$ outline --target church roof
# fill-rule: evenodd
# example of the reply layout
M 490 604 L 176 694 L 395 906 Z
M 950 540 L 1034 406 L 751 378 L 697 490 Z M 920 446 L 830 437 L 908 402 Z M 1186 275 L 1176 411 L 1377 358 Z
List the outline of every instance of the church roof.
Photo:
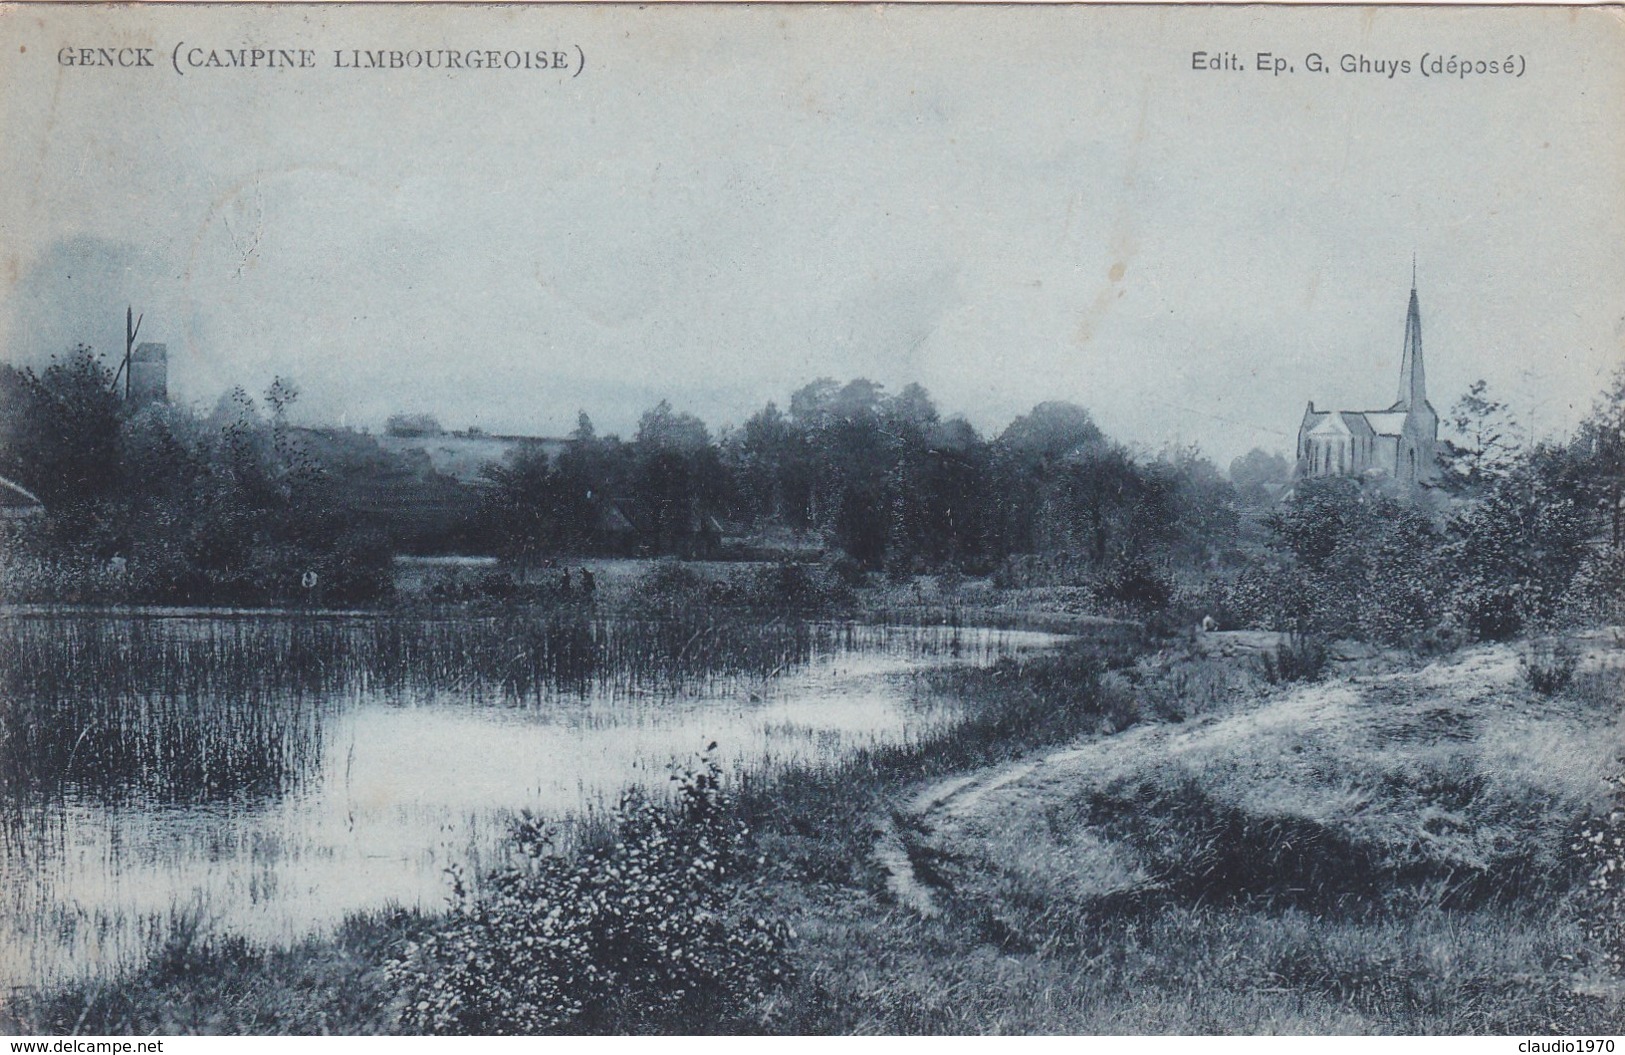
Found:
M 1340 415 L 1352 435 L 1363 436 L 1371 434 L 1375 431 L 1363 413 L 1343 411 Z
M 1361 416 L 1368 422 L 1371 429 L 1376 433 L 1382 435 L 1399 435 L 1403 433 L 1405 423 L 1409 412 L 1401 410 L 1392 411 L 1372 411 L 1364 412 Z
M 1357 436 L 1364 436 L 1372 434 L 1374 430 L 1366 420 L 1367 415 L 1361 412 L 1345 411 L 1325 411 L 1306 415 L 1305 428 L 1309 433 L 1321 433 L 1332 432 Z
M 1299 433 L 1345 433 L 1362 436 L 1371 435 L 1398 436 L 1404 433 L 1407 420 L 1413 412 L 1422 411 L 1436 419 L 1438 414 L 1426 399 L 1419 303 L 1413 265 L 1413 280 L 1408 302 L 1400 384 L 1398 401 L 1384 410 L 1358 411 L 1318 411 L 1310 401 Z

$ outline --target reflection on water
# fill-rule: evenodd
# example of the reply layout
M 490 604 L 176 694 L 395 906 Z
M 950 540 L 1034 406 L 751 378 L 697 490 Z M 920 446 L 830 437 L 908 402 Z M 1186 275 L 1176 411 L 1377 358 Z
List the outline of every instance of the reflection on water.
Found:
M 326 620 L 307 617 L 238 616 L 231 619 L 33 615 L 0 619 L 0 881 L 0 985 L 35 985 L 139 962 L 181 921 L 196 920 L 204 931 L 284 943 L 331 925 L 353 911 L 394 904 L 436 907 L 448 891 L 443 869 L 455 863 L 476 875 L 494 863 L 517 811 L 559 816 L 611 803 L 630 784 L 664 785 L 669 767 L 716 740 L 719 760 L 732 772 L 838 760 L 853 749 L 923 736 L 956 716 L 917 693 L 915 674 L 928 667 L 1048 647 L 1049 635 L 962 629 L 607 621 L 580 619 L 555 625 L 502 620 Z

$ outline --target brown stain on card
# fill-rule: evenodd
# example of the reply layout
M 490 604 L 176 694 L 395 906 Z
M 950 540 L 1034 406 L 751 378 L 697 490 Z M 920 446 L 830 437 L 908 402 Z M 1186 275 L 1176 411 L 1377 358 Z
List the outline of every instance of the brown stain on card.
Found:
M 1094 298 L 1079 320 L 1073 338 L 1074 344 L 1081 347 L 1088 343 L 1115 301 L 1127 293 L 1122 285 L 1138 247 L 1132 218 L 1136 207 L 1132 193 L 1137 186 L 1142 144 L 1146 141 L 1150 99 L 1150 92 L 1148 87 L 1142 89 L 1140 110 L 1133 140 L 1133 149 L 1126 162 L 1123 189 L 1108 249 L 1108 257 L 1113 261 L 1107 272 L 1107 282 L 1098 289 Z

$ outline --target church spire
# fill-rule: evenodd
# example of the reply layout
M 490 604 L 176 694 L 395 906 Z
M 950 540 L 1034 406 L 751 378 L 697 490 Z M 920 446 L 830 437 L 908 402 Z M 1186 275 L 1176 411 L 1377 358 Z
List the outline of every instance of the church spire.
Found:
M 1414 405 L 1420 406 L 1426 403 L 1420 316 L 1415 274 L 1415 261 L 1413 255 L 1413 278 L 1408 307 L 1398 402 L 1394 409 L 1408 409 Z

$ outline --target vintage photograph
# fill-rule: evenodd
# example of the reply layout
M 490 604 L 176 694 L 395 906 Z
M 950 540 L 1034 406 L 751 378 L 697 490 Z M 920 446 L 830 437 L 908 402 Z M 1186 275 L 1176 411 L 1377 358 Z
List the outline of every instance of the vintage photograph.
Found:
M 818 5 L 9 4 L 0 4 L 0 1032 L 34 1037 L 229 1034 L 1449 1034 L 1597 1044 L 1625 1024 L 1625 21 L 1621 8 Z

